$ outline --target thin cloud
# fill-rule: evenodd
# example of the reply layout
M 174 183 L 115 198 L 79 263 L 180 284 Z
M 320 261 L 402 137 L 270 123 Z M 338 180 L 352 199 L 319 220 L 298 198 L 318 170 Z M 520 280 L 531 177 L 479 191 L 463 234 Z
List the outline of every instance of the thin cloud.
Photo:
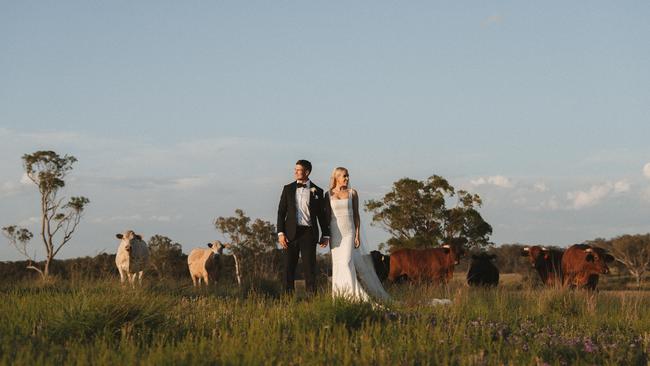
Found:
M 627 194 L 632 191 L 632 185 L 627 179 L 623 179 L 613 182 L 605 182 L 601 184 L 593 184 L 587 189 L 574 189 L 567 192 L 564 200 L 560 199 L 554 194 L 550 197 L 544 194 L 550 190 L 546 184 L 538 183 L 534 185 L 532 191 L 527 191 L 535 197 L 539 203 L 529 207 L 532 211 L 548 210 L 546 211 L 569 210 L 580 210 L 598 205 L 609 199 L 621 196 Z M 650 195 L 647 196 L 650 200 Z M 532 198 L 531 201 L 536 201 Z
M 543 193 L 549 191 L 549 187 L 543 182 L 538 182 L 533 185 L 533 191 Z
M 622 180 L 615 183 L 614 184 L 614 192 L 617 193 L 624 193 L 629 192 L 631 188 L 631 184 L 626 180 Z
M 99 224 L 119 222 L 170 222 L 173 220 L 178 220 L 182 218 L 182 215 L 155 215 L 147 216 L 140 214 L 135 214 L 131 215 L 120 215 L 105 217 L 95 217 L 90 220 L 92 223 Z
M 203 187 L 207 186 L 210 182 L 210 177 L 186 177 L 182 178 L 178 178 L 173 180 L 172 187 L 179 190 L 189 190 Z
M 22 220 L 18 222 L 18 226 L 25 227 L 32 227 L 36 224 L 40 223 L 40 219 L 42 218 L 35 216 L 33 216 L 26 219 Z
M 571 204 L 571 208 L 578 210 L 585 208 L 592 207 L 600 203 L 605 199 L 613 194 L 621 194 L 630 191 L 631 186 L 630 183 L 625 180 L 621 180 L 614 183 L 608 182 L 603 184 L 591 186 L 589 190 L 575 191 L 567 193 L 567 198 Z
M 538 207 L 536 207 L 537 209 L 554 211 L 562 209 L 561 205 L 557 197 L 556 196 L 552 196 L 552 197 L 546 200 L 542 201 Z
M 475 186 L 490 185 L 496 186 L 502 188 L 510 188 L 514 187 L 514 183 L 508 178 L 500 175 L 495 176 L 484 177 L 480 177 L 477 179 L 473 180 L 472 179 L 470 183 Z
M 650 163 L 646 163 L 643 168 L 643 174 L 646 178 L 650 179 Z
M 486 18 L 481 22 L 481 26 L 484 28 L 493 25 L 497 25 L 502 23 L 504 19 L 500 14 L 496 14 L 489 16 Z
M 4 198 L 13 196 L 19 194 L 28 190 L 33 183 L 24 172 L 20 180 L 16 181 L 11 180 L 0 183 L 0 198 Z

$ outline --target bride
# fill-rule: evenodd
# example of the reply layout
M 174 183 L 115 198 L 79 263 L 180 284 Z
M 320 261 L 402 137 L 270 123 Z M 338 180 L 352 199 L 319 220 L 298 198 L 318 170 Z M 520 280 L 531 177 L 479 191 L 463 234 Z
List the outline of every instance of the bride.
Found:
M 340 296 L 359 301 L 366 301 L 377 300 L 385 302 L 391 300 L 390 296 L 385 290 L 374 269 L 372 259 L 367 249 L 362 235 L 359 211 L 359 197 L 357 191 L 349 187 L 349 174 L 347 169 L 342 167 L 336 167 L 332 173 L 328 192 L 326 194 L 329 198 L 331 209 L 330 229 L 331 233 L 330 241 L 332 261 L 332 286 L 333 296 Z

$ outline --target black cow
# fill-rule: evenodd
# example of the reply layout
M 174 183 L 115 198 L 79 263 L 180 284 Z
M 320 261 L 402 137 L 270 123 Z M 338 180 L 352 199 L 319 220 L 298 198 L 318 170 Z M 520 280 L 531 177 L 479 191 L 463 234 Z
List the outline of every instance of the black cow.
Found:
M 494 254 L 490 255 L 486 253 L 482 253 L 477 255 L 472 255 L 472 259 L 469 270 L 467 274 L 467 281 L 470 286 L 497 286 L 499 281 L 499 270 L 491 261 L 497 257 Z
M 382 282 L 386 280 L 388 276 L 390 269 L 390 255 L 383 255 L 380 251 L 374 250 L 370 252 L 374 266 L 376 272 L 378 277 Z

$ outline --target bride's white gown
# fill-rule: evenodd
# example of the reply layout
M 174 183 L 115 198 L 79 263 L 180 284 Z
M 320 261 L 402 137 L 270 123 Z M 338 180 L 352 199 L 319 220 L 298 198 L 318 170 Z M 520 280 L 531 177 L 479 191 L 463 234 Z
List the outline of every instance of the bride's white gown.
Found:
M 385 290 L 374 269 L 372 259 L 365 246 L 363 235 L 361 239 L 361 245 L 358 249 L 354 247 L 355 229 L 351 194 L 348 199 L 336 199 L 329 197 L 332 210 L 332 216 L 330 224 L 332 266 L 332 286 L 333 296 L 340 296 L 363 301 L 377 300 L 384 301 L 391 300 L 389 295 Z

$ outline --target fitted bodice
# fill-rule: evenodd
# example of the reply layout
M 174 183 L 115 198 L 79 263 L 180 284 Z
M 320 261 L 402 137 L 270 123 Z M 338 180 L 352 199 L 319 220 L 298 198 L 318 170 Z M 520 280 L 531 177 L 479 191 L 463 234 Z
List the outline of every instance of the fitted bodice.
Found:
M 351 195 L 346 199 L 335 199 L 330 197 L 330 201 L 332 210 L 332 214 L 336 217 L 352 216 L 353 214 L 352 206 L 351 201 L 352 203 Z
M 332 212 L 332 215 L 330 223 L 330 228 L 332 239 L 336 243 L 340 240 L 338 239 L 345 237 L 353 239 L 354 231 L 354 225 L 352 203 L 351 195 L 346 199 L 335 199 L 330 196 L 330 204 Z

